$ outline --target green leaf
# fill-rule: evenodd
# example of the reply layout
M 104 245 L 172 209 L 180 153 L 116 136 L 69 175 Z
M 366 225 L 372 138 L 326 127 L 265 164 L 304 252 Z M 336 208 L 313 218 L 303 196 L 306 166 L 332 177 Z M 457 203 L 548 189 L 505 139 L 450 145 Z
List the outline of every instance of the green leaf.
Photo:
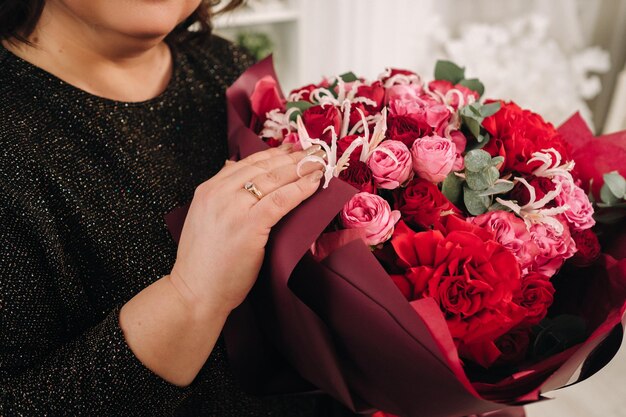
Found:
M 485 170 L 485 175 L 487 178 L 491 186 L 493 186 L 498 179 L 500 178 L 500 174 L 499 170 L 495 167 L 491 166 Z
M 593 216 L 597 223 L 608 224 L 615 224 L 619 222 L 626 217 L 626 211 L 622 210 L 609 210 L 606 212 L 595 212 Z
M 461 80 L 458 84 L 462 85 L 474 91 L 479 94 L 479 97 L 483 95 L 484 93 L 485 87 L 478 79 L 474 78 L 472 79 L 465 79 Z
M 508 207 L 496 201 L 489 207 L 488 211 L 504 211 L 511 212 L 512 210 Z
M 465 155 L 464 162 L 466 170 L 474 172 L 479 172 L 486 168 L 490 166 L 492 161 L 491 155 L 487 152 L 483 150 L 478 149 L 470 151 Z
M 491 165 L 495 167 L 499 166 L 500 164 L 504 163 L 505 159 L 503 156 L 498 156 L 491 159 Z
M 609 189 L 612 194 L 619 199 L 622 199 L 626 197 L 626 180 L 616 171 L 614 171 L 603 175 L 603 177 L 605 184 Z
M 501 102 L 495 102 L 491 103 L 482 105 L 480 110 L 481 112 L 481 116 L 485 118 L 490 116 L 498 112 L 501 106 Z
M 450 61 L 443 60 L 439 60 L 436 64 L 435 69 L 435 80 L 445 80 L 449 81 L 453 84 L 456 84 L 463 80 L 465 75 L 465 70 L 457 65 Z
M 447 199 L 457 206 L 460 201 L 462 190 L 463 179 L 459 177 L 453 172 L 451 172 L 444 181 L 442 185 L 442 192 Z
M 491 199 L 488 197 L 481 197 L 478 192 L 471 189 L 466 185 L 464 188 L 464 203 L 469 213 L 475 216 L 485 213 L 488 209 L 491 204 Z
M 514 183 L 510 181 L 505 181 L 507 182 L 502 182 L 496 183 L 492 186 L 478 195 L 483 196 L 489 196 L 497 194 L 504 194 L 508 192 L 513 189 Z
M 465 177 L 466 177 L 467 186 L 471 189 L 478 192 L 482 192 L 490 188 L 493 184 L 489 180 L 487 176 L 485 171 L 476 172 L 466 171 Z
M 344 82 L 349 83 L 357 81 L 359 78 L 352 72 L 349 72 L 339 75 L 339 79 L 340 77 Z
M 608 184 L 605 183 L 602 187 L 600 192 L 600 196 L 602 201 L 605 205 L 609 207 L 614 205 L 621 200 L 616 196 L 613 193 L 609 187 Z
M 551 319 L 545 319 L 534 329 L 537 333 L 532 349 L 532 354 L 534 358 L 544 358 L 563 351 L 584 341 L 588 337 L 587 323 L 583 318 L 571 315 L 561 315 Z
M 478 138 L 481 134 L 481 127 L 482 119 L 478 120 L 474 117 L 462 115 L 462 120 L 463 122 L 467 127 L 472 135 L 478 139 Z
M 307 101 L 298 101 L 294 102 L 287 102 L 286 105 L 287 110 L 291 109 L 292 108 L 296 108 L 300 111 L 296 112 L 293 112 L 290 117 L 290 121 L 296 121 L 298 116 L 302 114 L 303 112 L 309 108 L 314 106 L 314 104 Z

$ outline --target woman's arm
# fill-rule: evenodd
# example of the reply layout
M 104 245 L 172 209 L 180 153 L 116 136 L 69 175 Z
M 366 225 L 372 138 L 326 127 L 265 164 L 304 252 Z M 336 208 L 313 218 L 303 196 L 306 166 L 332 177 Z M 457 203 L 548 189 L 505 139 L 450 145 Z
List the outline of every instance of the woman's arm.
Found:
M 51 272 L 38 232 L 28 217 L 5 197 L 0 200 L 0 339 L 0 415 L 154 416 L 171 414 L 190 391 L 189 387 L 210 354 L 228 313 L 242 301 L 256 280 L 270 229 L 281 218 L 317 189 L 322 174 L 309 166 L 310 174 L 301 179 L 296 173 L 296 165 L 306 152 L 292 153 L 287 149 L 272 149 L 227 166 L 213 178 L 199 186 L 195 193 L 181 236 L 176 262 L 171 274 L 150 285 L 122 306 L 113 310 L 100 322 L 69 342 L 62 337 L 67 326 L 63 302 L 63 288 L 58 285 L 60 278 Z M 252 179 L 266 195 L 260 201 L 242 188 L 243 183 Z

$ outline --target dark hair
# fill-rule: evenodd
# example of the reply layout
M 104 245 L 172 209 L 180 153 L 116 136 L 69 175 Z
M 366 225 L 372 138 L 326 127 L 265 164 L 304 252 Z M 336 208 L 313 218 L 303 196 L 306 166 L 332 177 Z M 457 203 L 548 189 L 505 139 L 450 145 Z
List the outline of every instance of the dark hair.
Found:
M 33 31 L 39 19 L 46 0 L 0 0 L 0 40 L 18 41 L 26 43 L 29 43 L 28 38 Z M 199 23 L 200 27 L 199 33 L 208 33 L 212 30 L 211 23 L 211 18 L 216 15 L 233 10 L 243 4 L 246 0 L 230 0 L 216 12 L 215 8 L 222 2 L 219 0 L 202 0 L 201 4 L 185 21 L 178 25 L 170 35 L 185 39 L 188 35 L 192 36 L 193 32 L 188 32 L 188 28 L 195 23 Z

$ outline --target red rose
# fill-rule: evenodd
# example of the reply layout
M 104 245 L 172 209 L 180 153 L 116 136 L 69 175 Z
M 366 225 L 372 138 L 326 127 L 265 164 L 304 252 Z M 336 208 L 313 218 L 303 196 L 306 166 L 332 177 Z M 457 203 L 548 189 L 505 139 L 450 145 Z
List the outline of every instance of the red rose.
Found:
M 367 192 L 375 195 L 375 189 L 374 182 L 371 171 L 366 164 L 358 160 L 350 161 L 349 166 L 340 173 L 339 178 L 343 180 L 356 188 L 361 192 Z
M 576 244 L 577 251 L 572 258 L 571 261 L 575 266 L 584 267 L 591 265 L 599 258 L 601 249 L 598 238 L 592 229 L 579 230 L 571 229 L 571 236 Z
M 453 216 L 448 216 L 445 235 L 437 230 L 415 233 L 402 221 L 397 224 L 392 240 L 392 245 L 398 256 L 398 266 L 405 270 L 404 277 L 411 290 L 410 300 L 428 297 L 433 298 L 439 305 L 445 317 L 452 336 L 467 358 L 475 361 L 484 366 L 489 366 L 497 357 L 481 357 L 473 353 L 481 351 L 481 344 L 493 345 L 493 341 L 520 323 L 525 318 L 525 309 L 513 303 L 513 297 L 520 289 L 520 268 L 513 254 L 494 240 L 483 238 L 489 234 L 466 232 L 479 228 Z
M 306 101 L 310 102 L 312 101 L 310 96 L 311 92 L 320 87 L 313 84 L 309 84 L 300 88 L 292 90 L 289 95 L 290 99 L 293 98 L 297 98 L 296 102 L 297 101 Z
M 548 276 L 533 272 L 522 278 L 522 286 L 520 290 L 516 295 L 515 300 L 518 304 L 526 309 L 526 317 L 523 322 L 524 325 L 531 326 L 539 323 L 546 316 L 548 309 L 552 304 L 555 290 Z
M 527 355 L 530 342 L 531 330 L 530 328 L 519 328 L 513 330 L 497 339 L 495 344 L 501 354 L 497 362 L 499 364 L 518 364 L 524 360 Z
M 446 95 L 446 93 L 452 89 L 456 89 L 462 94 L 463 98 L 463 105 L 468 105 L 471 96 L 476 102 L 480 97 L 478 93 L 464 86 L 459 84 L 453 85 L 450 81 L 444 80 L 433 80 L 428 85 L 430 90 L 438 92 L 444 96 Z M 452 95 L 450 105 L 456 108 L 460 107 L 459 106 L 459 98 L 457 94 Z
M 394 116 L 392 115 L 388 117 L 387 124 L 387 137 L 392 140 L 397 140 L 403 142 L 410 150 L 414 141 L 419 138 L 428 135 L 432 132 L 432 128 L 429 126 L 423 126 L 414 118 L 407 115 L 402 115 Z
M 262 123 L 266 120 L 266 114 L 270 111 L 276 109 L 283 111 L 285 111 L 285 101 L 281 96 L 276 79 L 270 76 L 265 76 L 256 83 L 255 88 L 250 98 L 252 111 Z
M 556 189 L 556 186 L 551 179 L 544 177 L 539 177 L 531 176 L 528 180 L 529 184 L 535 189 L 536 201 L 542 199 L 547 193 Z M 523 206 L 530 201 L 530 193 L 527 187 L 519 181 L 511 192 L 511 199 L 516 200 L 518 204 Z
M 368 115 L 375 114 L 382 111 L 384 104 L 385 94 L 386 92 L 380 81 L 376 81 L 370 85 L 362 85 L 357 88 L 356 97 L 363 97 L 371 100 L 377 104 L 373 105 L 364 105 L 364 109 L 367 111 L 366 116 Z
M 505 156 L 505 162 L 500 170 L 507 173 L 514 171 L 524 174 L 529 174 L 541 164 L 540 162 L 526 163 L 532 158 L 533 153 L 550 148 L 556 149 L 561 155 L 564 160 L 569 160 L 569 153 L 561 137 L 552 124 L 545 122 L 541 116 L 530 111 L 522 109 L 513 102 L 506 103 L 502 101 L 502 107 L 498 112 L 482 121 L 484 126 L 491 136 L 491 140 L 483 149 L 493 156 Z
M 352 142 L 360 137 L 359 135 L 349 135 L 342 138 L 337 141 L 337 157 L 340 158 L 349 147 L 352 143 Z M 361 144 L 354 149 L 350 155 L 350 162 L 355 161 L 359 161 L 360 159 L 362 148 Z
M 388 80 L 393 77 L 397 75 L 414 76 L 416 76 L 416 73 L 412 71 L 408 70 L 393 68 L 389 68 L 388 71 L 389 73 L 382 77 L 381 80 L 383 84 Z
M 311 138 L 320 139 L 330 144 L 331 143 L 332 135 L 330 131 L 323 132 L 330 126 L 333 126 L 337 135 L 340 134 L 342 116 L 339 111 L 335 106 L 329 105 L 324 106 L 318 105 L 309 108 L 303 112 L 302 119 L 305 126 Z
M 440 191 L 437 186 L 429 181 L 419 178 L 415 178 L 403 189 L 399 190 L 395 204 L 395 208 L 401 212 L 403 220 L 410 224 L 426 229 L 432 228 L 434 226 L 441 226 L 441 215 L 460 215 L 461 213 Z

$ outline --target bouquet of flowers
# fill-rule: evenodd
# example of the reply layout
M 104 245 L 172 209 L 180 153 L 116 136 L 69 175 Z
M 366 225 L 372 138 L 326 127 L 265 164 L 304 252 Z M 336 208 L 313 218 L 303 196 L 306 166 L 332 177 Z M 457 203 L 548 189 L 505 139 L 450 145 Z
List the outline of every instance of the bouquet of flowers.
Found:
M 448 61 L 437 62 L 434 81 L 427 81 L 409 70 L 387 69 L 377 80 L 364 80 L 351 73 L 302 87 L 283 97 L 268 59 L 251 68 L 228 91 L 231 155 L 241 158 L 258 150 L 287 143 L 304 150 L 316 144 L 326 151 L 325 157 L 309 156 L 299 164 L 319 163 L 325 171 L 323 189 L 283 220 L 273 232 L 261 278 L 246 303 L 230 317 L 225 333 L 232 361 L 245 386 L 256 393 L 322 389 L 356 412 L 382 410 L 403 416 L 447 416 L 477 413 L 538 400 L 543 392 L 585 378 L 605 365 L 619 347 L 626 302 L 626 262 L 602 253 L 595 232 L 594 208 L 577 169 L 565 131 L 581 120 L 573 118 L 562 133 L 537 115 L 510 102 L 481 99 L 485 89 L 478 79 L 466 79 L 463 69 Z M 626 191 L 626 182 L 618 171 L 606 175 L 600 205 L 620 211 Z M 175 236 L 185 209 L 170 214 L 168 221 Z M 243 351 L 250 342 L 263 347 L 252 358 Z

